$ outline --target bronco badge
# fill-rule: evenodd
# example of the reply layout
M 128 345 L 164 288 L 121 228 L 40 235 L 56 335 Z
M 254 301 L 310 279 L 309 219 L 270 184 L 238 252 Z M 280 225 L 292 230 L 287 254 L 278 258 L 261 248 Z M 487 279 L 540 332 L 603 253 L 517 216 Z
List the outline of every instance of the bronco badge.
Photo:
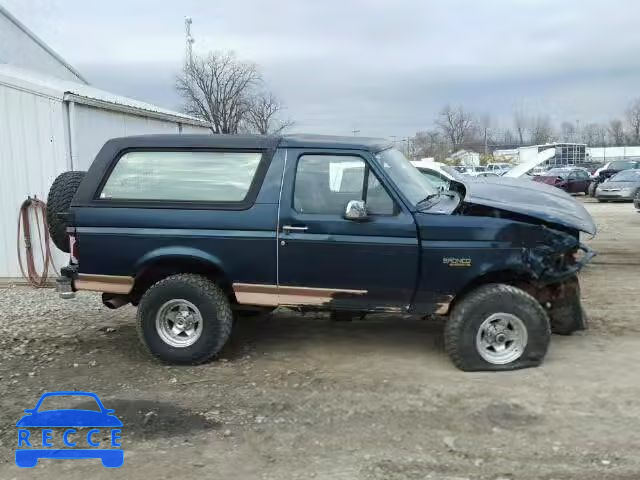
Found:
M 447 265 L 451 267 L 471 267 L 472 263 L 471 258 L 467 257 L 443 257 L 443 264 Z

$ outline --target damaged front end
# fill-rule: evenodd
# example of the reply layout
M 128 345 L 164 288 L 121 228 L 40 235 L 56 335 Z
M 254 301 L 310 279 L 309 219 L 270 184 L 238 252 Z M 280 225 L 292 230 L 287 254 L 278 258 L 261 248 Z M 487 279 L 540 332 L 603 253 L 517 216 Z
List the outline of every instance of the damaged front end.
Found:
M 515 202 L 507 208 L 504 202 L 492 202 L 476 197 L 474 203 L 467 199 L 458 210 L 458 215 L 498 219 L 506 222 L 495 237 L 514 245 L 521 245 L 520 254 L 509 262 L 509 269 L 517 273 L 517 279 L 511 282 L 536 298 L 547 311 L 553 332 L 566 335 L 588 327 L 580 299 L 580 288 L 577 274 L 597 254 L 579 240 L 581 231 L 593 235 L 596 231 L 592 218 L 580 204 L 562 192 L 551 192 L 551 196 L 540 195 L 545 193 L 528 185 L 527 195 L 535 189 L 537 194 L 535 200 L 540 204 L 530 201 L 525 207 L 524 202 Z M 564 201 L 562 215 L 547 208 L 543 201 L 554 201 L 558 198 Z
M 576 236 L 542 226 L 545 242 L 533 247 L 523 249 L 523 256 L 522 260 L 532 278 L 537 281 L 546 284 L 561 282 L 576 275 L 597 253 L 584 244 L 580 243 Z
M 553 333 L 564 335 L 568 335 L 577 330 L 583 330 L 587 328 L 587 321 L 580 299 L 580 287 L 577 274 L 596 254 L 593 250 L 578 241 L 576 236 L 544 227 L 539 227 L 544 229 L 549 243 L 544 244 L 526 249 L 523 253 L 523 263 L 529 271 L 531 280 L 522 286 L 524 290 L 531 294 L 544 306 L 547 311 Z

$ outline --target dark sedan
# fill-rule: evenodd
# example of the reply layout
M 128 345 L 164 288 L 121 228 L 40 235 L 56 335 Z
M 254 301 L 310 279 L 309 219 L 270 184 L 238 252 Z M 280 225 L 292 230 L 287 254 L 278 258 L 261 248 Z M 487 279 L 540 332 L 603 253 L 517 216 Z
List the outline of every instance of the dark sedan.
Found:
M 563 190 L 568 193 L 587 193 L 591 180 L 589 174 L 585 169 L 568 167 L 562 168 L 554 168 L 547 171 L 540 175 L 533 177 L 533 181 L 543 183 L 554 186 Z

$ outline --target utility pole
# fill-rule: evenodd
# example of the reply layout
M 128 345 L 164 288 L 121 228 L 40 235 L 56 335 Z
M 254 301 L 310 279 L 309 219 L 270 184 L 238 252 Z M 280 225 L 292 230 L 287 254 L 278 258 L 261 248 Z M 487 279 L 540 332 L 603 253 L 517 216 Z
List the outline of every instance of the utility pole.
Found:
M 190 68 L 193 64 L 193 59 L 192 46 L 195 41 L 191 34 L 192 17 L 185 17 L 185 31 L 186 51 L 186 55 L 185 62 Z
M 485 162 L 488 156 L 488 135 L 487 131 L 488 129 L 485 125 L 484 130 L 484 150 Z
M 353 129 L 355 130 L 352 130 L 353 135 L 356 136 L 360 133 L 360 130 L 355 128 Z

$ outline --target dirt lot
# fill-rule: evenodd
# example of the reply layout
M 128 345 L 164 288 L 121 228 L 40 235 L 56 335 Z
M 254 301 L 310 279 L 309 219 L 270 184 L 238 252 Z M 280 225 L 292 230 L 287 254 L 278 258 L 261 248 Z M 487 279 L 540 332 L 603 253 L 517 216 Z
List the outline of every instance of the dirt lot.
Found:
M 582 274 L 584 303 L 590 318 L 592 330 L 569 337 L 554 336 L 545 364 L 539 368 L 498 374 L 458 372 L 443 353 L 440 327 L 429 322 L 409 318 L 379 317 L 348 323 L 331 323 L 327 317 L 278 312 L 270 317 L 239 324 L 220 361 L 197 367 L 167 367 L 146 356 L 135 335 L 134 309 L 105 310 L 96 295 L 84 294 L 74 301 L 58 300 L 53 291 L 14 287 L 0 289 L 0 478 L 119 478 L 400 479 L 640 479 L 640 248 L 640 216 L 629 204 L 588 204 L 601 230 L 591 244 L 601 253 Z M 32 408 L 42 392 L 61 389 L 94 391 L 123 421 L 124 467 L 108 471 L 96 460 L 41 461 L 34 470 L 19 470 L 12 461 L 17 435 L 15 424 L 25 408 Z

